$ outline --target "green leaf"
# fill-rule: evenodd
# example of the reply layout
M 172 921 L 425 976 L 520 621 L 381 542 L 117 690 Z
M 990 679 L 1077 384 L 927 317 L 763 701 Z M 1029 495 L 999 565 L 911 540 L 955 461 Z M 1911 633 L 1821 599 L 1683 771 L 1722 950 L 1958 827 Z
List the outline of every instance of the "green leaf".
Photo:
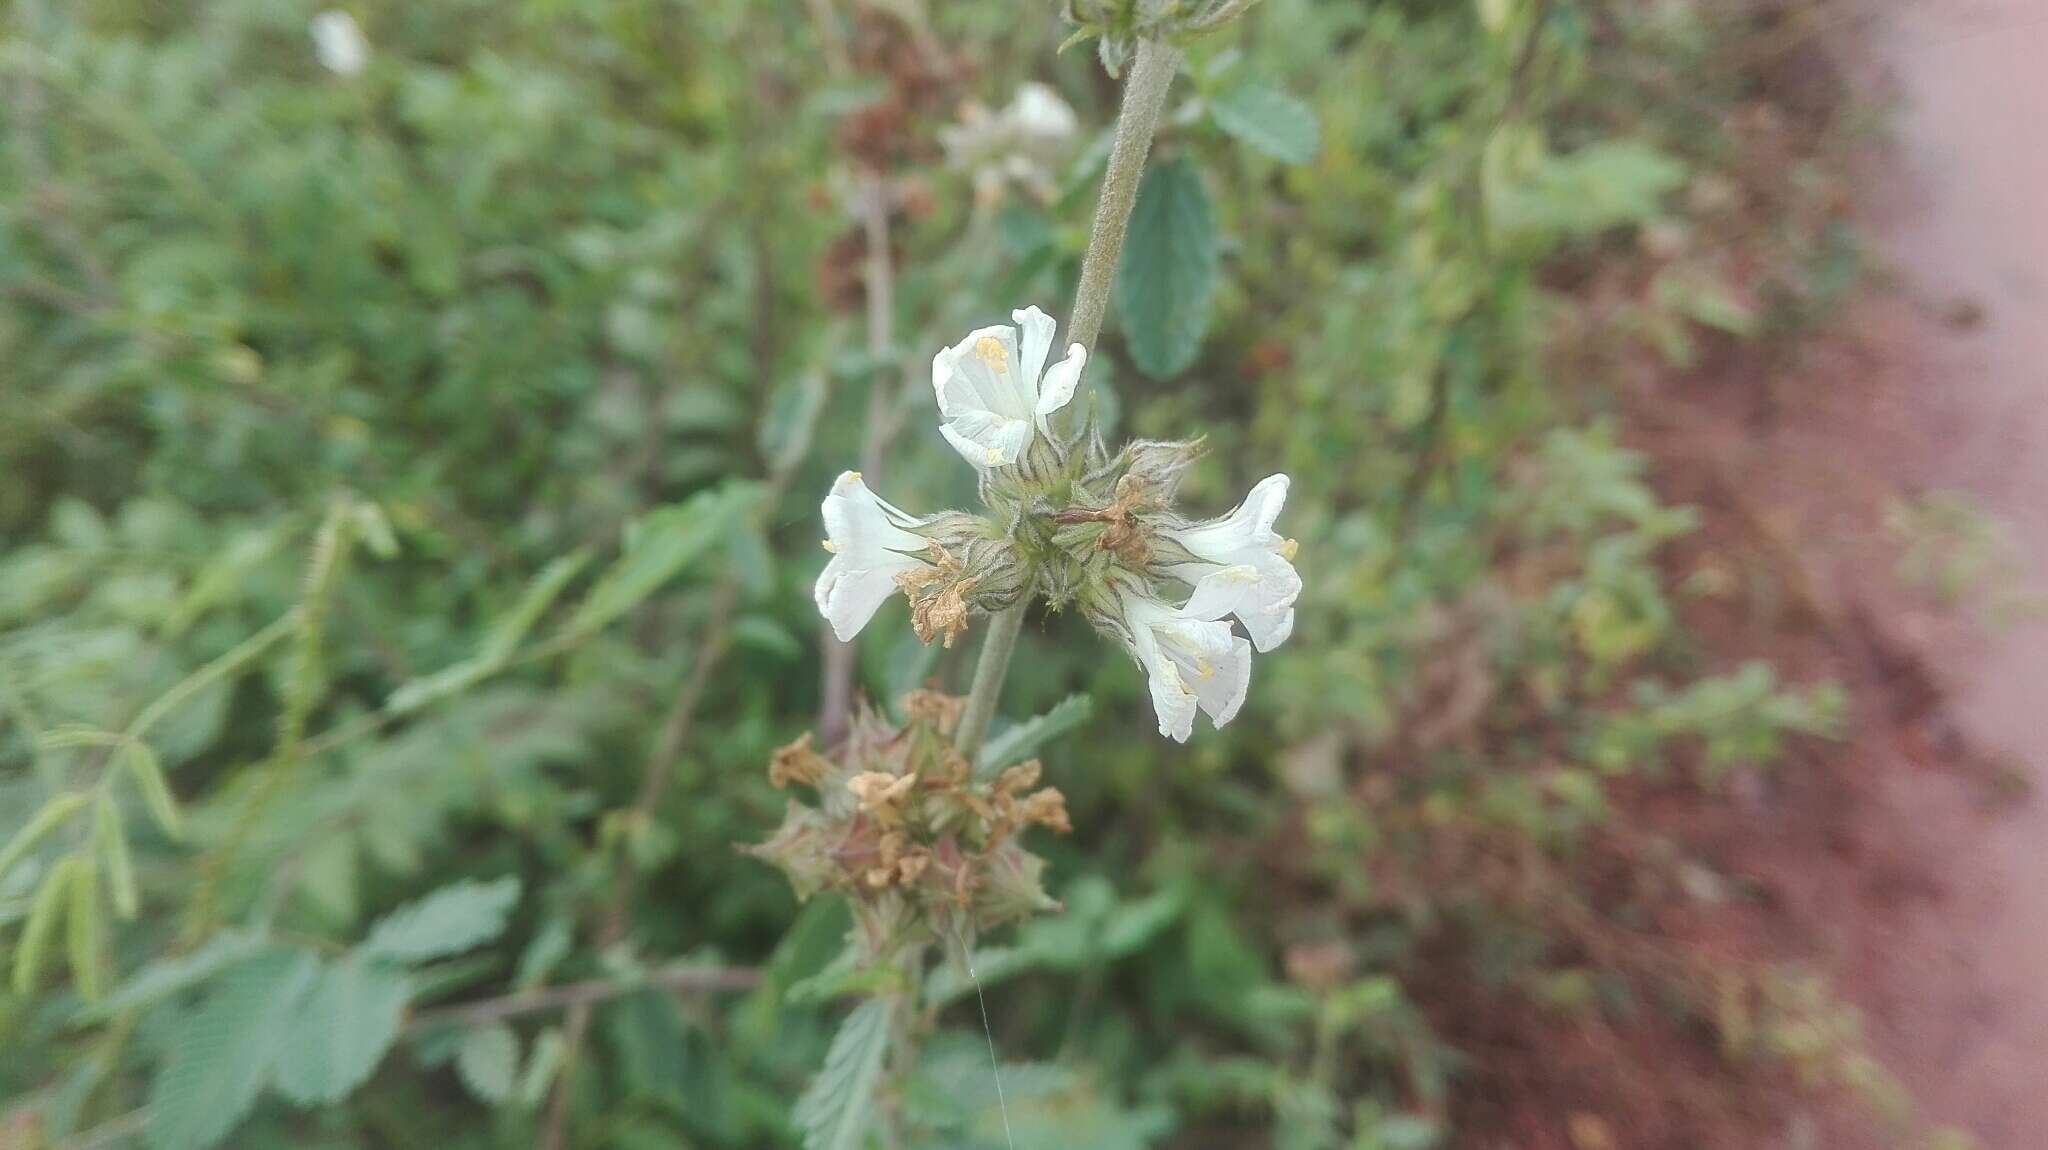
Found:
M 396 714 L 406 714 L 461 692 L 502 670 L 526 635 L 571 580 L 583 569 L 591 557 L 588 549 L 579 549 L 548 564 L 532 579 L 514 610 L 496 622 L 476 655 L 438 671 L 404 683 L 388 698 L 387 709 Z
M 307 952 L 283 948 L 265 951 L 225 971 L 204 1003 L 179 1020 L 166 1037 L 167 1058 L 152 1083 L 148 1108 L 147 1141 L 154 1150 L 204 1150 L 220 1143 L 247 1114 L 271 1072 L 287 1034 L 292 1015 L 316 969 L 316 958 Z
M 85 747 L 107 747 L 118 746 L 124 741 L 122 735 L 84 724 L 63 724 L 39 732 L 36 737 L 36 746 L 42 750 L 55 750 Z
M 126 982 L 97 1003 L 86 1015 L 89 1020 L 108 1017 L 125 1010 L 149 1004 L 195 985 L 255 953 L 267 944 L 262 935 L 232 928 L 214 936 L 198 949 L 186 955 L 159 959 L 145 966 Z
M 64 792 L 51 797 L 28 821 L 0 851 L 0 876 L 2 876 L 54 829 L 61 825 L 87 803 L 87 796 L 79 792 Z
M 486 883 L 467 881 L 451 885 L 391 912 L 374 925 L 361 949 L 363 955 L 408 963 L 426 961 L 458 953 L 494 938 L 505 929 L 507 916 L 517 901 L 521 890 L 518 878 L 508 877 Z
M 1216 97 L 1211 104 L 1211 114 L 1220 129 L 1258 151 L 1285 163 L 1303 165 L 1313 162 L 1319 149 L 1319 126 L 1312 108 L 1284 91 L 1261 84 L 1248 83 L 1233 88 Z
M 119 810 L 109 794 L 103 792 L 96 803 L 95 820 L 95 843 L 101 865 L 105 868 L 116 912 L 124 919 L 132 918 L 137 911 L 139 903 L 135 874 Z
M 153 817 L 164 834 L 173 839 L 182 837 L 182 818 L 178 803 L 170 790 L 159 758 L 147 744 L 138 739 L 131 739 L 121 748 L 122 763 L 134 781 Z
M 81 997 L 90 1003 L 99 997 L 100 983 L 102 919 L 99 895 L 98 867 L 92 858 L 80 856 L 70 872 L 69 904 L 66 913 L 68 958 L 74 986 Z
M 503 1023 L 493 1023 L 472 1029 L 464 1038 L 455 1060 L 459 1076 L 480 1100 L 495 1104 L 506 1102 L 513 1093 L 519 1058 L 518 1039 L 509 1026 Z
M 1086 723 L 1092 715 L 1092 699 L 1083 695 L 1070 695 L 1042 715 L 1014 724 L 988 739 L 977 758 L 977 774 L 989 775 L 1029 758 L 1047 742 Z
M 1690 172 L 1684 163 L 1637 139 L 1598 142 L 1561 157 L 1549 154 L 1540 133 L 1526 127 L 1506 126 L 1497 131 L 1487 144 L 1481 167 L 1481 188 L 1488 230 L 1495 238 L 1537 253 L 1561 239 L 1589 237 L 1616 227 L 1643 223 L 1659 214 L 1663 198 L 1684 184 Z
M 666 506 L 651 512 L 631 529 L 624 554 L 607 570 L 581 606 L 569 626 L 570 633 L 583 634 L 602 628 L 641 602 L 726 538 L 740 516 L 751 510 L 758 498 L 758 486 L 751 483 L 729 482 L 716 489 L 697 494 L 684 503 Z
M 519 1105 L 529 1108 L 537 1106 L 542 1102 L 566 1058 L 566 1041 L 560 1028 L 550 1027 L 537 1035 L 530 1049 L 524 1070 L 520 1074 L 516 1094 Z
M 354 955 L 323 967 L 291 1021 L 276 1067 L 275 1084 L 286 1097 L 306 1107 L 340 1101 L 366 1081 L 398 1036 L 411 985 L 405 972 L 378 961 Z
M 42 958 L 59 924 L 70 888 L 71 875 L 83 862 L 77 855 L 68 855 L 58 861 L 44 878 L 33 900 L 29 914 L 16 945 L 12 975 L 15 993 L 26 996 L 34 990 L 40 972 Z
M 828 1051 L 824 1066 L 797 1103 L 792 1117 L 802 1131 L 805 1150 L 860 1150 L 872 1121 L 876 1088 L 880 1081 L 891 1028 L 891 1000 L 876 998 L 864 1002 L 845 1018 Z
M 1198 169 L 1184 157 L 1157 164 L 1145 175 L 1130 220 L 1114 287 L 1123 331 L 1133 362 L 1147 375 L 1158 380 L 1180 373 L 1194 362 L 1207 328 L 1218 263 L 1216 226 L 1211 199 Z

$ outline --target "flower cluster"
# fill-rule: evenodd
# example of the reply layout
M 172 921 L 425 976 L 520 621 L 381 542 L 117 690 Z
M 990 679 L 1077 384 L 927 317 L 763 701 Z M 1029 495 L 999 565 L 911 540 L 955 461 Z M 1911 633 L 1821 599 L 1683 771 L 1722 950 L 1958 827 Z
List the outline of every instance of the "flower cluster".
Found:
M 1246 697 L 1253 651 L 1270 652 L 1290 637 L 1301 580 L 1293 565 L 1296 545 L 1274 529 L 1289 489 L 1286 475 L 1268 476 L 1230 514 L 1211 520 L 1187 520 L 1172 506 L 1181 477 L 1201 451 L 1197 442 L 1134 441 L 1113 454 L 1087 429 L 1063 434 L 1059 416 L 1073 401 L 1087 357 L 1079 343 L 1054 361 L 1055 324 L 1033 306 L 1013 313 L 1017 326 L 982 327 L 934 357 L 933 382 L 944 437 L 979 473 L 985 516 L 953 511 L 920 518 L 879 498 L 852 471 L 842 474 L 822 507 L 831 559 L 816 586 L 816 603 L 841 640 L 851 640 L 895 592 L 905 593 L 918 637 L 951 644 L 973 615 L 1007 610 L 1028 596 L 1043 596 L 1053 609 L 1078 608 L 1102 632 L 1119 640 L 1145 670 L 1160 733 L 1185 742 L 1200 711 L 1220 727 L 1234 717 Z
M 1056 906 L 1039 884 L 1044 863 L 1020 844 L 1021 831 L 1036 824 L 1062 834 L 1070 830 L 1064 796 L 1056 788 L 1038 786 L 1040 767 L 1035 759 L 995 772 L 978 772 L 952 745 L 963 700 L 918 690 L 902 701 L 906 721 L 900 730 L 869 710 L 861 714 L 845 742 L 829 758 L 813 749 L 809 733 L 775 753 L 769 768 L 770 782 L 780 789 L 796 783 L 817 793 L 816 806 L 791 799 L 782 824 L 767 841 L 743 849 L 783 870 L 800 899 L 828 889 L 849 898 L 871 958 L 906 943 L 964 936 Z

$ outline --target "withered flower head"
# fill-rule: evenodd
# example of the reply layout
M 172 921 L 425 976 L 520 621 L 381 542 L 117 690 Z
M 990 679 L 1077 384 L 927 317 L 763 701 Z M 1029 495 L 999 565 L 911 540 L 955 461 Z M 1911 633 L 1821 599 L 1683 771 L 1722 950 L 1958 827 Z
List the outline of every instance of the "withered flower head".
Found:
M 801 737 L 773 752 L 769 769 L 769 780 L 776 789 L 784 789 L 793 781 L 816 789 L 832 769 L 832 764 L 812 749 L 813 733 L 805 732 Z
M 1044 864 L 1020 845 L 1017 836 L 1033 825 L 1064 833 L 1070 829 L 1063 796 L 1055 788 L 1037 788 L 1042 772 L 1036 760 L 1009 767 L 993 780 L 976 777 L 972 763 L 952 746 L 950 733 L 959 720 L 964 700 L 932 691 L 916 691 L 902 701 L 906 724 L 898 730 L 874 712 L 863 712 L 850 738 L 827 755 L 818 753 L 806 736 L 779 750 L 769 767 L 772 782 L 802 781 L 818 788 L 817 807 L 793 801 L 775 834 L 745 852 L 782 868 L 801 898 L 828 889 L 848 897 L 864 930 L 857 933 L 870 958 L 881 959 L 888 947 L 979 929 L 1054 906 L 1037 882 Z

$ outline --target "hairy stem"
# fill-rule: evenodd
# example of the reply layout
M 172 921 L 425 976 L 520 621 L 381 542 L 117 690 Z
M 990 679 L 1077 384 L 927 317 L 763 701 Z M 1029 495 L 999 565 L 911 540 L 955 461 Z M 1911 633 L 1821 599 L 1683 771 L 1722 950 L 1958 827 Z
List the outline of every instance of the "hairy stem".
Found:
M 1169 89 L 1182 60 L 1179 50 L 1164 42 L 1141 40 L 1126 84 L 1112 149 L 1102 185 L 1075 302 L 1068 324 L 1068 338 L 1092 351 L 1106 315 L 1116 265 L 1150 148 Z M 971 762 L 985 738 L 1023 622 L 1025 602 L 993 616 L 976 666 L 966 707 L 955 737 L 956 746 Z
M 1101 189 L 1075 302 L 1068 324 L 1068 338 L 1092 352 L 1107 312 L 1114 275 L 1128 222 L 1138 191 L 1146 160 L 1169 89 L 1182 60 L 1180 50 L 1162 41 L 1140 40 L 1126 84 L 1111 154 Z
M 978 659 L 965 709 L 955 736 L 955 746 L 971 762 L 979 750 L 994 714 L 1007 669 L 1022 627 L 1027 602 L 1021 602 L 992 616 Z

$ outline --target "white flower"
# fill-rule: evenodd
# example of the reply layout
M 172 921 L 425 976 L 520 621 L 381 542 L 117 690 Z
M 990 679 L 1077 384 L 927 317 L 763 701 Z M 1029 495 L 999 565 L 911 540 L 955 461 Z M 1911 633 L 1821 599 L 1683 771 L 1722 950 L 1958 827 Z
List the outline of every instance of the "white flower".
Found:
M 1050 86 L 1037 82 L 1026 82 L 1019 87 L 1013 101 L 1001 116 L 1014 129 L 1024 144 L 1033 148 L 1055 149 L 1073 137 L 1078 127 L 1078 121 L 1070 105 Z
M 927 539 L 910 531 L 920 520 L 874 495 L 864 484 L 858 472 L 841 473 L 821 507 L 828 538 L 823 546 L 832 556 L 813 589 L 817 606 L 841 641 L 851 641 L 898 587 L 896 575 L 926 565 Z
M 933 383 L 943 421 L 941 433 L 970 463 L 981 469 L 1013 465 L 1021 458 L 1036 432 L 1050 436 L 1048 417 L 1071 401 L 1087 356 L 1080 344 L 1071 345 L 1064 360 L 1045 368 L 1056 330 L 1055 322 L 1035 306 L 1012 312 L 1023 333 L 1010 326 L 992 326 L 979 329 L 933 358 Z
M 1048 85 L 1029 81 L 1019 87 L 1010 105 L 995 114 L 978 104 L 969 104 L 962 110 L 959 123 L 940 129 L 940 140 L 952 164 L 972 172 L 978 202 L 988 207 L 1002 200 L 1007 184 L 1015 182 L 1043 201 L 1057 195 L 1056 166 L 1078 131 L 1078 120 L 1070 106 Z
M 1167 573 L 1195 584 L 1222 568 L 1250 567 L 1257 576 L 1233 610 L 1260 652 L 1271 651 L 1289 638 L 1295 622 L 1295 604 L 1303 585 L 1291 561 L 1297 548 L 1294 540 L 1280 537 L 1273 526 L 1284 504 L 1290 480 L 1281 473 L 1262 480 L 1233 512 L 1221 518 L 1166 532 L 1196 559 L 1165 565 Z
M 313 17 L 309 29 L 314 45 L 316 58 L 321 66 L 339 75 L 352 76 L 361 72 L 366 65 L 369 53 L 369 46 L 358 24 L 348 13 L 338 10 L 325 10 Z
M 1251 567 L 1225 567 L 1199 580 L 1187 604 L 1176 609 L 1142 591 L 1120 588 L 1124 625 L 1133 653 L 1145 671 L 1160 733 L 1183 743 L 1190 737 L 1197 709 L 1208 714 L 1219 728 L 1235 717 L 1248 692 L 1253 647 L 1222 619 L 1233 611 L 1259 578 Z

